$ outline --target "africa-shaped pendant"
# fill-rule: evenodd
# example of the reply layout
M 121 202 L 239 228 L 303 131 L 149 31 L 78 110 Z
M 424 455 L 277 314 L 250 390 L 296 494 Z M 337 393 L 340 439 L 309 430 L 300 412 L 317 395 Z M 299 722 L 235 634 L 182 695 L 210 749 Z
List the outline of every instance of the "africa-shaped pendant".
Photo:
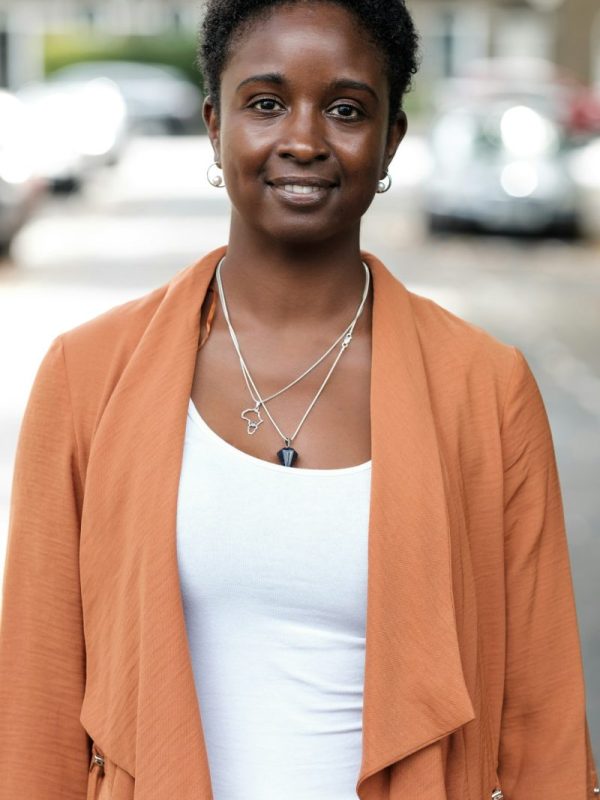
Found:
M 280 450 L 279 450 L 277 454 L 281 464 L 286 467 L 293 467 L 295 462 L 298 457 L 298 453 L 295 449 L 288 445 L 287 445 Z
M 259 427 L 264 421 L 260 414 L 259 405 L 255 406 L 257 407 L 245 409 L 240 416 L 247 424 L 247 432 L 249 436 L 255 434 Z

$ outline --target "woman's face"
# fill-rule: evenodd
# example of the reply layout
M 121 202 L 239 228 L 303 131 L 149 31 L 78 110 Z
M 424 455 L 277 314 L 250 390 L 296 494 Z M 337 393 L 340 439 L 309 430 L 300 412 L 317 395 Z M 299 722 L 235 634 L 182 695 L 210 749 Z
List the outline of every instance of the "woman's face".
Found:
M 233 206 L 246 225 L 276 239 L 301 242 L 314 242 L 332 237 L 360 224 L 360 219 L 373 200 L 376 187 L 406 130 L 406 118 L 402 112 L 388 135 L 389 91 L 387 76 L 377 49 L 371 45 L 352 14 L 334 4 L 318 2 L 277 7 L 268 18 L 252 24 L 235 44 L 221 79 L 221 117 L 218 121 L 210 97 L 205 101 L 204 116 L 218 161 L 222 164 L 227 189 Z

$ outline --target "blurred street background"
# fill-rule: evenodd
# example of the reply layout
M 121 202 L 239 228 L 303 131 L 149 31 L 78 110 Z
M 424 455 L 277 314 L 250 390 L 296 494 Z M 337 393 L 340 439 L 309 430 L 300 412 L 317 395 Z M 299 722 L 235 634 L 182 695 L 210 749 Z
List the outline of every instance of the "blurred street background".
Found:
M 410 129 L 391 166 L 392 189 L 374 200 L 363 226 L 363 248 L 378 255 L 410 289 L 425 295 L 523 351 L 539 383 L 550 418 L 561 476 L 588 691 L 588 712 L 596 757 L 600 761 L 600 10 L 599 0 L 408 0 L 422 38 L 422 65 L 405 103 Z M 0 461 L 0 569 L 3 565 L 14 454 L 21 418 L 38 364 L 54 336 L 114 305 L 148 292 L 213 248 L 227 242 L 229 207 L 226 191 L 210 187 L 205 176 L 213 155 L 201 122 L 202 79 L 195 66 L 195 43 L 201 3 L 182 0 L 0 0 Z

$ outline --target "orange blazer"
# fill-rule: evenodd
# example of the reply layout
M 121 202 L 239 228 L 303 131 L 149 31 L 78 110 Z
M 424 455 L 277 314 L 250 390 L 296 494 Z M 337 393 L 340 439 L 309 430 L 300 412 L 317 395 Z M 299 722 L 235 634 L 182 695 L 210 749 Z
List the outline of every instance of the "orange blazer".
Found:
M 536 382 L 521 352 L 406 289 L 373 254 L 362 253 L 372 272 L 374 292 L 371 398 L 372 460 L 362 761 L 355 791 L 364 800 L 592 800 L 599 792 L 586 718 L 584 678 L 568 549 L 551 433 Z M 186 633 L 176 556 L 176 506 L 187 410 L 199 340 L 199 312 L 217 263 L 227 247 L 220 247 L 145 296 L 116 307 L 54 339 L 39 368 L 22 423 L 13 482 L 0 641 L 0 800 L 208 800 L 212 797 L 209 767 Z

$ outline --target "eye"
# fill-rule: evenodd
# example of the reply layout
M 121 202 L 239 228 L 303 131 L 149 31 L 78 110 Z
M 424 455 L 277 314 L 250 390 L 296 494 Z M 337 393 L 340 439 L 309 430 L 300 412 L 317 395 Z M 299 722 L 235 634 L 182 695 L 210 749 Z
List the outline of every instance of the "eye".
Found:
M 354 120 L 358 119 L 364 115 L 360 109 L 353 105 L 346 103 L 335 105 L 332 110 L 338 109 L 342 111 L 338 114 L 333 115 L 345 119 Z
M 264 107 L 257 110 L 268 111 L 273 111 L 275 110 L 274 106 L 280 105 L 278 101 L 273 98 L 265 97 L 256 100 L 249 104 L 249 108 L 253 108 L 258 107 L 259 104 L 274 104 L 270 107 Z

